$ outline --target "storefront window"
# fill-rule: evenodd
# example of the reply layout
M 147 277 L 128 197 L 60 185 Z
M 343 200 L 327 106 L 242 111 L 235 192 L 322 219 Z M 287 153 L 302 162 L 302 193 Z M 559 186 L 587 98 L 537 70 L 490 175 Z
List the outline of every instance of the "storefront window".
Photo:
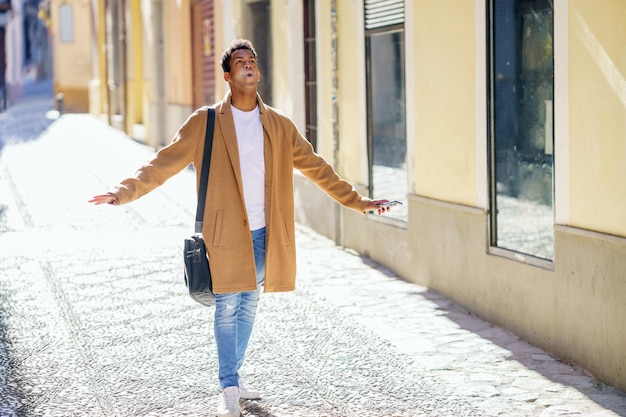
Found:
M 554 258 L 553 223 L 553 183 L 554 140 L 553 129 L 554 66 L 553 53 L 553 5 L 551 0 L 490 0 L 490 113 L 491 187 L 491 245 L 550 260 Z
M 404 32 L 395 28 L 395 30 L 370 33 L 366 40 L 368 60 L 367 70 L 368 80 L 368 125 L 371 196 L 375 199 L 382 198 L 404 200 L 407 193 L 406 144 Z M 403 221 L 408 221 L 408 203 L 401 206 L 397 206 L 386 216 Z

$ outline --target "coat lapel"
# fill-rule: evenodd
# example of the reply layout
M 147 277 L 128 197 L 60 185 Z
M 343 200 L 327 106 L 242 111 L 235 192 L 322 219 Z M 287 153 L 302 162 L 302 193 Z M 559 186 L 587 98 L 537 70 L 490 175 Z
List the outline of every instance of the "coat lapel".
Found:
M 264 153 L 265 175 L 265 208 L 266 224 L 270 224 L 272 205 L 272 201 L 270 197 L 272 194 L 274 158 L 273 160 L 273 138 L 276 138 L 271 132 L 271 122 L 269 124 L 268 113 L 259 95 L 257 100 L 259 105 L 261 122 L 263 127 L 264 139 Z
M 220 139 L 224 142 L 239 189 L 242 200 L 244 202 L 243 186 L 239 154 L 237 141 L 228 138 L 236 138 L 236 131 L 231 106 L 231 94 L 229 90 L 221 103 L 217 107 L 218 125 L 220 129 L 221 137 Z M 273 165 L 272 148 L 272 138 L 271 129 L 266 108 L 260 96 L 257 93 L 257 101 L 259 106 L 261 122 L 263 127 L 264 141 L 265 184 L 272 184 Z M 268 197 L 272 190 L 266 187 L 266 216 L 269 214 Z
M 242 200 L 244 202 L 243 191 L 243 187 L 238 146 L 236 139 L 236 132 L 231 107 L 231 95 L 229 91 L 218 108 L 217 114 L 219 118 L 219 126 L 222 140 L 225 146 L 239 189 Z

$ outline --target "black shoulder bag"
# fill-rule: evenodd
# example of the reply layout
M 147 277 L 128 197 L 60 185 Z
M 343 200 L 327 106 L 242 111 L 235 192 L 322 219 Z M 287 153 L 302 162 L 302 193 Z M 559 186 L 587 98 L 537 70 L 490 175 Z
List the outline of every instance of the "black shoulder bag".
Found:
M 184 244 L 185 283 L 188 288 L 191 298 L 197 302 L 205 306 L 211 306 L 215 305 L 215 295 L 212 289 L 212 284 L 210 268 L 205 245 L 202 235 L 203 220 L 207 189 L 210 164 L 212 149 L 215 118 L 215 109 L 209 106 L 208 110 L 206 131 L 200 181 L 195 225 L 195 231 L 192 236 L 185 239 Z

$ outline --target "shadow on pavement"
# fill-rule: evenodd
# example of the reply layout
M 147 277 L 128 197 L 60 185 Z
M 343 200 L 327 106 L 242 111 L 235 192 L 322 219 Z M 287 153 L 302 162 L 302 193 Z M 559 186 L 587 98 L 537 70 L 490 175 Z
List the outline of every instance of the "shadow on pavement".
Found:
M 270 412 L 259 403 L 255 401 L 244 401 L 241 405 L 241 410 L 248 415 L 256 417 L 277 417 L 276 415 Z
M 576 390 L 597 404 L 608 410 L 615 412 L 618 416 L 626 416 L 626 394 L 618 389 L 599 380 L 584 370 L 534 346 L 517 336 L 482 319 L 454 303 L 435 291 L 429 289 L 425 291 L 408 292 L 406 297 L 418 296 L 433 303 L 442 316 L 456 324 L 461 329 L 508 352 L 502 354 L 502 360 L 516 362 L 528 370 L 535 372 L 551 382 Z M 395 274 L 363 255 L 359 255 L 363 263 L 394 279 L 401 279 Z

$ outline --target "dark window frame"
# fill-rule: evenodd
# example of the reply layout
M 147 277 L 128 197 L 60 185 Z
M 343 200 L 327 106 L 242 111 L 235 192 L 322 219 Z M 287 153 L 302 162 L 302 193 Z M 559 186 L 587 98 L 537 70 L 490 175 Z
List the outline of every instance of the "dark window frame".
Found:
M 515 99 L 508 99 L 515 103 L 513 117 L 514 127 L 509 127 L 511 137 L 498 130 L 498 112 L 504 114 L 505 110 L 499 109 L 503 102 L 497 103 L 498 87 L 498 59 L 496 45 L 503 37 L 496 29 L 496 0 L 485 0 L 486 8 L 486 43 L 487 119 L 487 140 L 489 203 L 489 247 L 508 252 L 523 254 L 523 258 L 529 257 L 554 262 L 554 244 L 552 240 L 552 253 L 548 256 L 526 252 L 520 247 L 510 247 L 500 241 L 498 217 L 500 213 L 498 199 L 499 193 L 498 186 L 507 180 L 509 173 L 503 173 L 502 158 L 510 158 L 502 154 L 507 152 L 507 147 L 501 144 L 502 139 L 513 141 L 510 151 L 514 154 L 511 158 L 526 166 L 549 167 L 551 176 L 550 207 L 554 216 L 555 197 L 555 177 L 554 172 L 555 134 L 554 127 L 555 103 L 554 96 L 556 75 L 554 64 L 554 25 L 550 34 L 552 45 L 551 77 L 543 81 L 544 85 L 551 83 L 551 95 L 552 106 L 551 110 L 552 122 L 550 153 L 543 153 L 536 150 L 527 151 L 533 146 L 524 142 L 526 132 L 519 133 L 529 128 L 524 124 L 524 116 L 529 110 L 519 103 L 526 101 L 524 105 L 529 106 L 523 89 L 528 89 L 528 74 L 523 68 L 524 62 L 523 28 L 517 19 L 525 13 L 519 11 L 533 6 L 540 10 L 549 10 L 554 24 L 555 7 L 551 0 L 519 0 L 515 5 L 516 9 L 510 17 L 514 19 L 511 27 L 517 42 L 514 46 L 516 55 L 513 64 Z M 500 87 L 500 91 L 506 91 L 505 87 Z M 547 121 L 544 121 L 544 128 L 547 128 Z M 518 174 L 516 180 L 521 181 Z
M 304 58 L 305 80 L 305 136 L 316 150 L 318 133 L 317 100 L 316 37 L 315 0 L 304 0 Z

